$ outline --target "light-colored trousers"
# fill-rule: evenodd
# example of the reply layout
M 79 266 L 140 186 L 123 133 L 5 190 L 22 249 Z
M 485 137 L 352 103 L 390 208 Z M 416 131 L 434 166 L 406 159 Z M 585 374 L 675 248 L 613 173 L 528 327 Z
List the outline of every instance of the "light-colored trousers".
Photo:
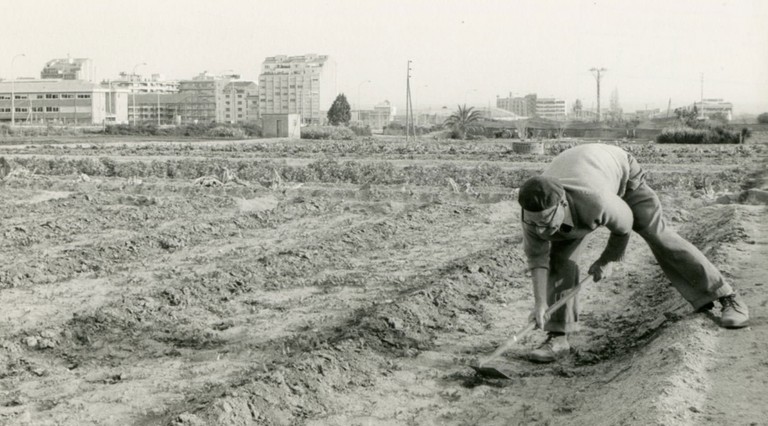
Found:
M 649 246 L 661 268 L 674 287 L 694 308 L 698 309 L 720 297 L 733 293 L 731 286 L 725 282 L 719 270 L 693 245 L 667 226 L 662 216 L 661 204 L 656 193 L 643 181 L 637 188 L 628 191 L 623 198 L 631 208 L 634 218 L 633 230 L 643 238 Z M 548 286 L 548 305 L 553 304 L 567 291 L 579 283 L 579 269 L 577 264 L 583 247 L 583 238 L 578 240 L 553 241 L 551 247 Z M 578 301 L 576 296 L 564 306 L 556 311 L 545 325 L 544 329 L 548 331 L 569 333 L 578 330 Z

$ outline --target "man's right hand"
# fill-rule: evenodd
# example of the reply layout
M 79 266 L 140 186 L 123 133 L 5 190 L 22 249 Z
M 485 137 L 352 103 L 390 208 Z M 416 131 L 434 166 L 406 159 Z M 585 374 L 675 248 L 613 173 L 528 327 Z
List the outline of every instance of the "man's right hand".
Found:
M 543 329 L 545 324 L 547 320 L 548 321 L 550 316 L 546 314 L 547 306 L 543 304 L 541 305 L 536 304 L 533 309 L 529 317 L 529 321 L 531 320 L 535 320 L 538 328 Z

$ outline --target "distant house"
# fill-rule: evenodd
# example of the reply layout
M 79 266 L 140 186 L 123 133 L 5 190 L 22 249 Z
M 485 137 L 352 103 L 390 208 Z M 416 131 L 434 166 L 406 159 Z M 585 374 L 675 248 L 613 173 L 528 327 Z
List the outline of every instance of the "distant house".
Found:
M 263 137 L 274 137 L 297 138 L 301 138 L 301 117 L 297 114 L 262 114 L 262 133 Z
M 695 107 L 698 111 L 700 118 L 710 119 L 718 115 L 719 115 L 725 118 L 729 121 L 731 121 L 733 117 L 733 103 L 723 101 L 723 99 L 704 99 L 699 102 L 694 102 L 693 107 Z

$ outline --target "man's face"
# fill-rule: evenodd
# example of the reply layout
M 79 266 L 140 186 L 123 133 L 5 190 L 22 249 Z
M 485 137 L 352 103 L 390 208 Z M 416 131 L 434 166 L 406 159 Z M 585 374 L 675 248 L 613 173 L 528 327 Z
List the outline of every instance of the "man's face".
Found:
M 553 236 L 559 229 L 564 219 L 564 202 L 559 202 L 558 204 L 543 211 L 539 212 L 531 212 L 524 209 L 522 220 L 525 225 L 534 227 L 537 234 L 543 237 Z

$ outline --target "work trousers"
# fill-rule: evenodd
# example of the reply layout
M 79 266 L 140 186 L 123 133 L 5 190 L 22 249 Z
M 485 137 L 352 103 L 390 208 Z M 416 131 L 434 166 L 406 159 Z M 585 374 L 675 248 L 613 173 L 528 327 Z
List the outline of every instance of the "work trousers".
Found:
M 697 248 L 666 225 L 658 195 L 643 181 L 637 188 L 627 191 L 623 198 L 629 206 L 634 216 L 633 230 L 645 240 L 663 271 L 673 286 L 694 308 L 698 309 L 719 298 L 733 293 L 731 286 L 726 283 L 718 269 Z M 569 290 L 579 283 L 579 269 L 577 264 L 581 253 L 584 239 L 552 241 L 547 296 L 549 305 L 553 304 Z M 569 333 L 578 330 L 578 301 L 576 296 L 564 306 L 556 311 L 545 325 L 544 329 L 548 331 Z

